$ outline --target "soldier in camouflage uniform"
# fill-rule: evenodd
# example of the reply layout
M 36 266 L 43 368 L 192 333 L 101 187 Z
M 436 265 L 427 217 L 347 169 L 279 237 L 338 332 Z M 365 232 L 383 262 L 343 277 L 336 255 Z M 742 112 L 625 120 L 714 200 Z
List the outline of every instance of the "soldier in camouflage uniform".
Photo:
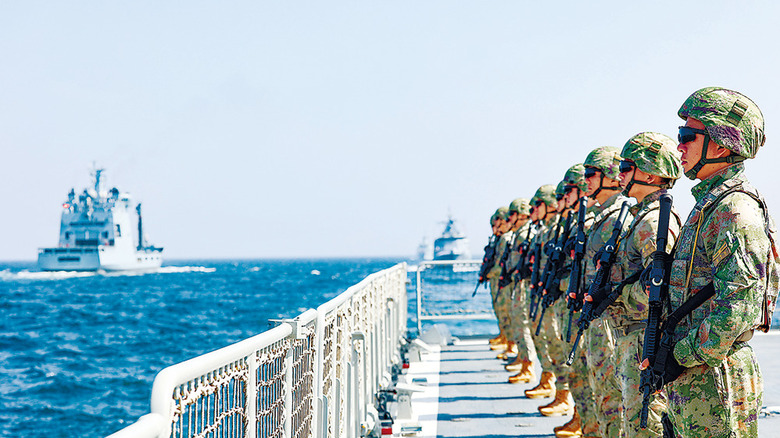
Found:
M 571 421 L 554 429 L 557 438 L 579 437 L 583 435 L 596 436 L 598 432 L 598 426 L 595 408 L 595 399 L 589 383 L 586 358 L 584 348 L 579 348 L 577 358 L 567 372 L 568 376 L 569 389 L 575 402 L 575 411 Z M 572 239 L 576 237 L 577 227 L 577 215 L 579 207 L 579 201 L 587 192 L 587 185 L 585 181 L 583 164 L 577 164 L 568 169 L 564 177 L 565 184 L 563 200 L 567 208 L 571 209 L 570 214 L 575 215 L 572 229 L 566 249 L 568 265 L 566 271 L 571 271 L 571 254 L 574 245 Z M 585 216 L 584 231 L 588 231 L 593 222 L 594 216 L 592 212 L 588 211 Z M 569 289 L 569 277 L 561 282 L 561 289 L 565 291 Z M 565 354 L 567 354 L 572 345 L 566 344 Z M 564 322 L 568 325 L 568 308 Z M 567 327 L 563 326 L 564 332 Z
M 610 236 L 622 204 L 628 199 L 621 194 L 618 180 L 620 157 L 618 148 L 604 146 L 593 150 L 588 156 L 584 164 L 589 197 L 596 200 L 599 204 L 593 224 L 589 230 L 584 261 L 585 267 L 586 290 L 595 277 L 597 270 L 594 260 L 596 254 L 604 245 Z M 596 408 L 601 436 L 605 438 L 617 438 L 620 434 L 622 412 L 620 384 L 616 376 L 615 363 L 613 356 L 614 348 L 614 337 L 606 319 L 602 316 L 593 320 L 583 336 L 590 385 L 596 399 Z M 623 225 L 624 230 L 628 228 L 631 217 L 627 217 Z
M 677 113 L 686 123 L 679 130 L 679 147 L 686 176 L 700 181 L 692 190 L 697 203 L 683 226 L 672 264 L 669 292 L 671 309 L 676 309 L 689 298 L 712 283 L 715 295 L 683 319 L 675 330 L 673 354 L 669 355 L 663 380 L 668 398 L 668 412 L 677 437 L 757 437 L 757 416 L 762 402 L 763 384 L 755 354 L 747 342 L 756 328 L 768 330 L 777 292 L 777 250 L 773 224 L 763 198 L 747 181 L 742 161 L 754 157 L 765 141 L 763 116 L 756 104 L 743 95 L 727 89 L 710 87 L 696 91 L 683 104 Z
M 573 413 L 574 401 L 569 390 L 569 383 L 568 379 L 569 369 L 565 364 L 569 350 L 563 339 L 563 322 L 568 312 L 565 299 L 561 299 L 561 287 L 565 288 L 568 284 L 568 274 L 571 270 L 562 264 L 561 269 L 549 273 L 561 280 L 556 290 L 543 290 L 543 295 L 551 294 L 558 297 L 544 313 L 541 329 L 548 332 L 550 341 L 548 348 L 553 367 L 553 372 L 557 378 L 555 398 L 552 402 L 538 408 L 541 414 L 545 416 L 558 416 Z M 565 223 L 571 211 L 562 200 L 565 193 L 565 179 L 556 186 L 556 195 L 559 230 L 550 234 L 550 239 L 554 239 L 557 231 L 560 235 L 565 233 Z M 548 258 L 552 255 L 547 253 Z M 565 261 L 566 257 L 561 254 Z
M 555 197 L 555 185 L 542 185 L 531 200 L 532 208 L 532 216 L 538 220 L 537 227 L 537 233 L 531 247 L 536 248 L 539 261 L 534 260 L 534 265 L 538 266 L 540 271 L 544 267 L 547 257 L 543 249 L 545 245 L 554 235 L 554 231 L 558 218 L 556 210 L 557 204 Z M 555 342 L 554 338 L 559 335 L 557 329 L 544 327 L 538 336 L 535 333 L 535 323 L 532 322 L 532 335 L 539 360 L 543 371 L 538 385 L 531 389 L 525 390 L 526 398 L 541 398 L 554 396 L 556 391 L 556 377 L 554 373 L 555 365 L 550 355 L 550 345 Z
M 498 350 L 507 350 L 508 344 L 506 333 L 502 330 L 501 319 L 501 309 L 496 307 L 496 300 L 499 290 L 498 285 L 500 269 L 496 269 L 503 249 L 501 245 L 503 235 L 507 232 L 510 226 L 508 221 L 509 217 L 508 207 L 499 207 L 493 215 L 493 226 L 494 234 L 498 240 L 496 251 L 496 261 L 486 276 L 489 282 L 491 297 L 495 314 L 499 323 L 499 342 L 491 342 L 491 348 Z
M 662 415 L 666 409 L 666 399 L 658 393 L 651 402 L 647 429 L 640 428 L 640 415 L 643 399 L 640 389 L 640 372 L 637 363 L 642 354 L 649 302 L 647 293 L 638 275 L 651 263 L 656 247 L 656 238 L 658 234 L 660 199 L 682 174 L 679 153 L 676 149 L 676 142 L 668 136 L 652 132 L 643 132 L 632 137 L 625 145 L 621 153 L 623 160 L 620 165 L 620 183 L 625 195 L 635 198 L 638 203 L 630 208 L 630 213 L 635 217 L 628 230 L 621 235 L 615 263 L 611 272 L 611 287 L 621 289 L 621 293 L 612 305 L 607 308 L 606 315 L 615 340 L 615 354 L 617 373 L 621 386 L 623 416 L 622 437 L 663 437 Z M 678 215 L 672 210 L 669 221 L 667 252 L 671 252 L 680 230 L 681 222 Z
M 512 250 L 507 261 L 507 274 L 511 279 L 509 296 L 510 300 L 509 310 L 510 316 L 510 321 L 508 333 L 509 339 L 516 343 L 518 352 L 515 361 L 505 367 L 509 371 L 518 373 L 509 378 L 509 383 L 528 383 L 535 378 L 531 357 L 534 353 L 534 347 L 528 315 L 528 280 L 519 280 L 519 276 L 513 275 L 513 271 L 519 264 L 524 255 L 520 252 L 524 242 L 533 238 L 533 225 L 530 220 L 530 201 L 525 198 L 518 198 L 510 206 L 510 211 L 517 211 L 519 225 Z

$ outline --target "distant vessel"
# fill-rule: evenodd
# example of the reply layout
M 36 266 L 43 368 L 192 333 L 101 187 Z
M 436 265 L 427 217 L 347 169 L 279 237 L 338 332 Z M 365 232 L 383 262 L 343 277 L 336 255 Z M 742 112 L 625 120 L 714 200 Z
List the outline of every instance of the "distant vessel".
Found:
M 63 205 L 58 247 L 40 248 L 38 252 L 38 266 L 43 271 L 92 271 L 101 270 L 110 271 L 143 270 L 161 267 L 163 248 L 145 244 L 140 202 L 136 207 L 138 218 L 137 222 L 138 244 L 134 246 L 133 228 L 131 220 L 131 198 L 129 194 L 121 192 L 116 188 L 106 191 L 102 190 L 101 177 L 104 170 L 95 168 L 92 173 L 94 180 L 94 187 L 83 191 L 77 198 L 73 189 L 69 192 L 67 201 Z
M 417 259 L 426 261 L 433 259 L 433 247 L 427 238 L 423 237 L 422 241 L 418 247 L 417 252 Z
M 441 236 L 434 241 L 433 254 L 433 260 L 454 260 L 471 259 L 468 238 L 456 227 L 456 223 L 452 216 L 450 215 Z

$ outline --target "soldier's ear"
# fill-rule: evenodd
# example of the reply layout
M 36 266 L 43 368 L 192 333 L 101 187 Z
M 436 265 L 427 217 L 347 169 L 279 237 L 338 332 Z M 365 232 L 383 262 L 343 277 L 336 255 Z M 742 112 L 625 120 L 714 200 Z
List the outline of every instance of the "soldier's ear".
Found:
M 718 144 L 711 140 L 708 146 L 707 158 L 716 158 L 725 157 L 731 154 L 730 150 Z

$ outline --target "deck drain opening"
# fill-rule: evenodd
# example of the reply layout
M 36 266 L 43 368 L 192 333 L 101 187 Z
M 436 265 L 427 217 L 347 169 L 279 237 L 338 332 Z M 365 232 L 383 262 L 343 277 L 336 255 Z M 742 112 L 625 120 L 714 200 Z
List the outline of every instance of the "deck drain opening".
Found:
M 533 427 L 533 424 L 529 423 L 518 423 L 520 424 L 517 424 L 514 426 L 519 428 L 522 427 Z
M 471 419 L 462 417 L 459 417 L 451 419 L 452 422 L 460 422 L 471 421 L 469 420 Z

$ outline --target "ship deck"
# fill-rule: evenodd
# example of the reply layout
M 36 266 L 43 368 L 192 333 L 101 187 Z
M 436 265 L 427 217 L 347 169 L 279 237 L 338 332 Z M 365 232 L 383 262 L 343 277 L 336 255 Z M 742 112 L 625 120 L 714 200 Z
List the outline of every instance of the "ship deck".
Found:
M 533 384 L 507 384 L 508 372 L 503 369 L 504 362 L 496 359 L 495 352 L 489 349 L 486 338 L 472 338 L 457 341 L 452 345 L 431 347 L 433 351 L 423 353 L 421 362 L 412 363 L 407 378 L 409 382 L 427 382 L 425 391 L 412 395 L 412 403 L 416 421 L 406 422 L 399 420 L 395 431 L 403 432 L 405 424 L 420 424 L 422 432 L 409 436 L 451 438 L 480 437 L 554 437 L 553 427 L 564 424 L 571 417 L 545 417 L 538 413 L 537 406 L 548 403 L 551 399 L 539 399 L 531 400 L 524 397 L 523 391 Z M 758 355 L 765 387 L 763 404 L 766 408 L 759 419 L 759 438 L 777 437 L 780 429 L 780 376 L 773 371 L 780 369 L 780 357 L 777 353 L 777 344 L 780 339 L 780 331 L 767 334 L 758 334 L 750 342 Z M 540 373 L 538 361 L 536 367 L 537 377 Z M 414 429 L 407 425 L 406 430 Z

